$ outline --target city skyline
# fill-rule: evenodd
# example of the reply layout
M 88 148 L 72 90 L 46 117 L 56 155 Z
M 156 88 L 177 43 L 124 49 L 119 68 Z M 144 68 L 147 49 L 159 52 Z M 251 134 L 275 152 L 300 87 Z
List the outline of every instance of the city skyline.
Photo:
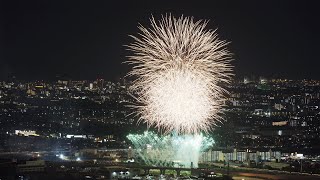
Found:
M 123 64 L 128 53 L 123 45 L 131 42 L 128 34 L 134 34 L 137 30 L 137 24 L 147 25 L 151 15 L 159 18 L 161 14 L 170 13 L 177 15 L 194 16 L 196 20 L 201 19 L 211 20 L 208 25 L 212 29 L 217 28 L 222 38 L 232 41 L 229 47 L 234 54 L 235 75 L 240 76 L 255 74 L 262 76 L 271 77 L 275 76 L 292 79 L 319 79 L 316 68 L 320 65 L 316 54 L 320 37 L 317 33 L 319 29 L 317 22 L 319 14 L 316 10 L 317 4 L 313 2 L 291 1 L 275 2 L 277 1 L 258 3 L 253 1 L 241 2 L 218 2 L 193 4 L 188 2 L 154 3 L 140 2 L 136 3 L 124 2 L 97 2 L 88 4 L 83 2 L 72 3 L 44 2 L 29 2 L 19 1 L 17 2 L 3 2 L 1 35 L 0 72 L 0 79 L 4 79 L 11 75 L 15 75 L 19 79 L 31 80 L 40 79 L 48 80 L 54 79 L 56 74 L 66 74 L 73 79 L 94 79 L 98 77 L 110 80 L 117 79 L 125 75 L 129 67 Z
M 275 1 L 230 1 L 149 1 L 145 0 L 135 1 L 27 1 L 0 1 L 0 179 L 45 179 L 49 180 L 108 179 L 176 179 L 225 179 L 320 179 L 320 77 L 318 71 L 320 63 L 317 52 L 320 47 L 319 3 L 308 1 Z
M 227 162 L 237 167 L 252 168 L 251 174 L 255 174 L 258 168 L 270 177 L 270 168 L 281 174 L 273 175 L 276 179 L 288 172 L 299 173 L 297 172 L 319 173 L 319 127 L 320 81 L 306 80 L 266 79 L 262 78 L 253 80 L 246 78 L 225 85 L 230 92 L 224 110 L 224 121 L 205 135 L 213 138 L 214 142 L 209 149 L 198 152 L 199 145 L 193 146 L 190 141 L 178 141 L 179 153 L 171 158 L 158 155 L 171 155 L 174 151 L 159 150 L 155 144 L 151 145 L 141 142 L 145 146 L 138 147 L 128 138 L 128 134 L 136 134 L 140 136 L 146 130 L 155 132 L 157 130 L 144 123 L 137 123 L 137 116 L 131 116 L 132 112 L 126 105 L 134 100 L 126 93 L 130 82 L 111 82 L 103 79 L 91 80 L 58 80 L 53 82 L 37 81 L 0 81 L 0 159 L 12 166 L 9 175 L 14 175 L 13 169 L 28 175 L 28 170 L 46 175 L 52 167 L 55 173 L 52 177 L 56 177 L 59 171 L 66 170 L 69 177 L 74 171 L 73 167 L 77 167 L 77 174 L 91 167 L 83 166 L 88 163 L 100 169 L 103 177 L 117 176 L 112 169 L 107 171 L 101 169 L 107 166 L 120 165 L 124 168 L 141 168 L 143 164 L 148 164 L 153 168 L 160 168 L 153 166 L 165 163 L 167 169 L 177 169 L 176 176 L 179 176 L 179 168 L 202 167 L 212 163 L 216 163 L 215 167 L 207 166 L 216 172 L 227 174 Z M 161 170 L 159 173 L 168 175 L 168 171 Z M 5 171 L 0 171 L 0 177 L 6 175 Z M 14 157 L 19 158 L 18 162 L 12 161 Z M 164 137 L 162 132 L 158 132 L 159 137 Z M 151 139 L 158 139 L 152 136 L 145 135 Z M 99 176 L 96 172 L 89 176 Z M 3 164 L 0 169 L 9 167 Z M 129 171 L 134 175 L 143 175 Z M 74 166 L 64 167 L 70 163 Z M 317 176 L 309 175 L 310 179 Z M 283 179 L 293 179 L 291 176 Z M 8 153 L 15 155 L 8 157 Z M 177 163 L 177 159 L 184 160 Z M 145 153 L 152 155 L 146 157 Z M 302 178 L 296 174 L 297 179 Z M 148 168 L 144 173 L 149 173 Z M 24 158 L 30 159 L 24 162 Z M 163 162 L 161 158 L 168 160 Z

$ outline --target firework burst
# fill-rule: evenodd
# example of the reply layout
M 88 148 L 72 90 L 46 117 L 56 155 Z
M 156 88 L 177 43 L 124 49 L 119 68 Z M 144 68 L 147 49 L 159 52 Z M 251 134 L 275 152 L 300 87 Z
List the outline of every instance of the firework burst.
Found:
M 231 64 L 230 66 L 231 55 L 226 48 L 227 42 L 219 39 L 215 30 L 206 30 L 207 21 L 194 21 L 192 17 L 181 17 L 177 19 L 170 15 L 163 17 L 160 21 L 156 21 L 151 17 L 151 28 L 139 27 L 140 32 L 138 36 L 132 36 L 134 40 L 133 44 L 128 45 L 128 49 L 133 53 L 128 59 L 127 63 L 133 66 L 132 71 L 127 74 L 135 78 L 131 87 L 130 91 L 136 98 L 138 102 L 134 106 L 137 110 L 140 120 L 145 121 L 149 126 L 154 126 L 167 132 L 174 131 L 181 133 L 197 133 L 202 130 L 206 131 L 215 123 L 220 120 L 219 112 L 225 99 L 226 90 L 219 86 L 219 83 L 228 83 L 231 75 Z

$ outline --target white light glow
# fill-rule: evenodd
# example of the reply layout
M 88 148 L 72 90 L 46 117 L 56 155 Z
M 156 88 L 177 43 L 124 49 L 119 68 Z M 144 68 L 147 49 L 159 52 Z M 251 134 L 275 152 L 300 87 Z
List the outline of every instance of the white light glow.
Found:
M 65 156 L 62 154 L 60 154 L 59 157 L 61 159 L 65 159 Z

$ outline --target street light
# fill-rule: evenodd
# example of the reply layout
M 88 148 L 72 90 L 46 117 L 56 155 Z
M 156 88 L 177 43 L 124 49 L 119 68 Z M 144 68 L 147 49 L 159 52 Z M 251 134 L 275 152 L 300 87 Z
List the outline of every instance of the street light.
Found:
M 60 154 L 59 157 L 60 159 L 64 159 L 65 158 L 63 154 Z

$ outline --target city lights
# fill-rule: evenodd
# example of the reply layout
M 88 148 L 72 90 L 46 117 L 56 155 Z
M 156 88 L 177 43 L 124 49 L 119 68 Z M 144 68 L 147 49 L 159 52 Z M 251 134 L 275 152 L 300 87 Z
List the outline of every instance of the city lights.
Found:
M 207 1 L 131 1 L 49 1 L 1 1 L 0 52 L 0 179 L 71 179 L 78 180 L 89 179 L 110 180 L 131 179 L 135 180 L 212 179 L 320 179 L 320 75 L 319 71 L 320 25 L 319 1 Z

